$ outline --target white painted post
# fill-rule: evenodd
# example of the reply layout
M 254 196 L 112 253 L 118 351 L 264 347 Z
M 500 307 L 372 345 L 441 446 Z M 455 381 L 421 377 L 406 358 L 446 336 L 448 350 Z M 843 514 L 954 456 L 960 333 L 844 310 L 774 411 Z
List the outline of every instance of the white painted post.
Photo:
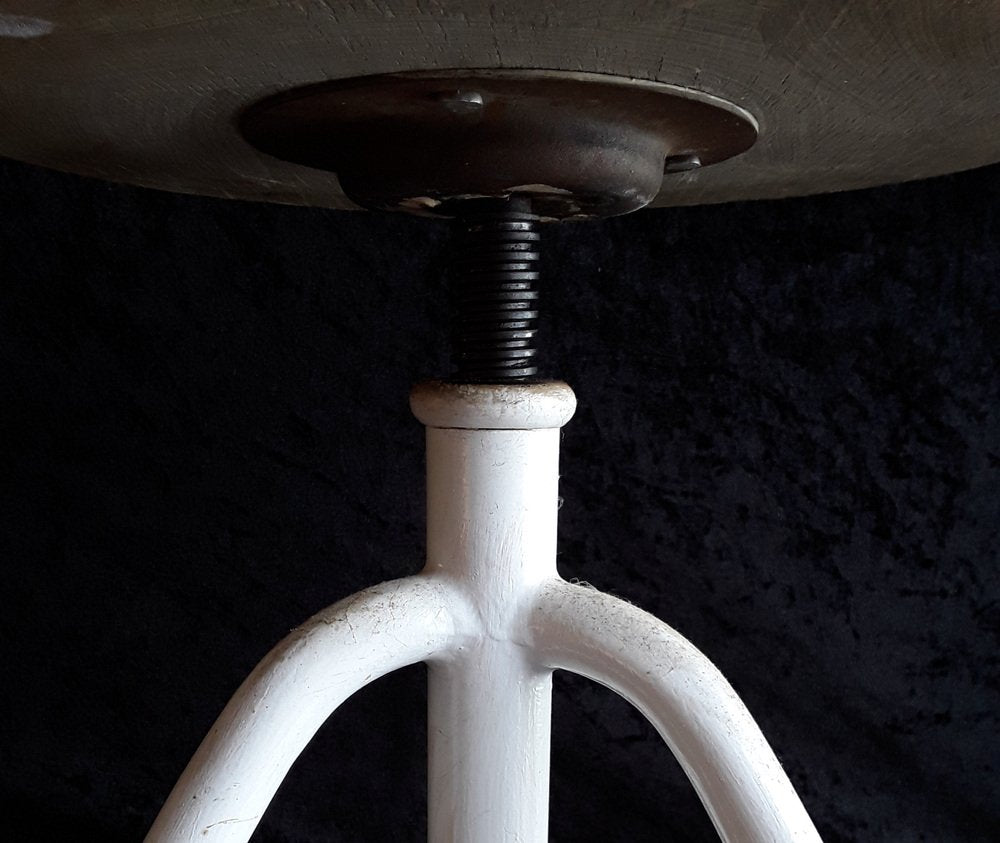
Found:
M 418 385 L 410 399 L 416 416 L 427 425 L 427 574 L 445 577 L 464 594 L 473 613 L 472 635 L 446 658 L 432 662 L 429 677 L 429 837 L 432 843 L 511 843 L 544 843 L 547 838 L 551 707 L 551 672 L 521 643 L 540 584 L 555 581 L 559 430 L 572 414 L 576 401 L 568 386 L 551 384 L 509 387 L 437 384 Z

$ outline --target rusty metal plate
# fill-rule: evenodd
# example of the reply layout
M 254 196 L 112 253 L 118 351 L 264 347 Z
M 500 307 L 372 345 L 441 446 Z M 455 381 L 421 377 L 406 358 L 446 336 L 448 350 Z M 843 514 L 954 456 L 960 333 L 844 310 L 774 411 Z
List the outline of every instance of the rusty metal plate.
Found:
M 594 74 L 541 71 L 454 70 L 449 72 L 380 75 L 311 85 L 270 97 L 250 107 L 239 120 L 242 133 L 255 147 L 280 159 L 336 173 L 346 195 L 363 207 L 450 216 L 454 203 L 472 198 L 528 196 L 536 213 L 549 218 L 587 218 L 623 214 L 645 206 L 659 193 L 665 172 L 684 171 L 725 160 L 748 149 L 758 136 L 754 119 L 739 107 L 702 93 L 673 86 Z

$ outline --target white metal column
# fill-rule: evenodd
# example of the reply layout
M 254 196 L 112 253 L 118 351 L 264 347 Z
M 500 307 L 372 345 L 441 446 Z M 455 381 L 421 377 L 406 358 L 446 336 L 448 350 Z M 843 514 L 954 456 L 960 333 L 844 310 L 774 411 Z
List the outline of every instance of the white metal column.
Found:
M 569 388 L 556 383 L 537 389 L 427 384 L 414 391 L 411 402 L 416 415 L 427 425 L 427 575 L 446 577 L 466 596 L 472 617 L 471 635 L 445 659 L 431 664 L 429 682 L 429 837 L 435 843 L 454 841 L 542 843 L 547 839 L 551 705 L 551 672 L 523 643 L 537 591 L 543 582 L 555 582 L 559 429 L 573 412 L 575 402 Z

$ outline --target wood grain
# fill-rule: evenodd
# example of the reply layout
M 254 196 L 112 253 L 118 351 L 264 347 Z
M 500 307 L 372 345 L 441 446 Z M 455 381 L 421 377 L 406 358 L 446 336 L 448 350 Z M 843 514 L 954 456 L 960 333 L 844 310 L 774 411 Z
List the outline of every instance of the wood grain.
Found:
M 759 120 L 762 132 L 756 146 L 740 158 L 692 173 L 668 176 L 654 205 L 691 204 L 836 191 L 920 178 L 980 166 L 1000 159 L 1000 4 L 995 0 L 730 0 L 511 2 L 373 0 L 362 2 L 183 0 L 167 4 L 150 2 L 11 0 L 0 5 L 0 154 L 62 170 L 178 192 L 339 208 L 350 208 L 334 176 L 268 158 L 246 144 L 235 129 L 235 115 L 252 101 L 287 88 L 334 78 L 395 71 L 465 67 L 537 68 L 599 72 L 690 86 L 740 104 Z

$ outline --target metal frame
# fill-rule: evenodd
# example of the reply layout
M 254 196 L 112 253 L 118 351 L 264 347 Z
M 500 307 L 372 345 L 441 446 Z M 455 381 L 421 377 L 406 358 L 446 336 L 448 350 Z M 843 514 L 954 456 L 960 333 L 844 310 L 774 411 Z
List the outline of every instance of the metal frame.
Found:
M 387 672 L 424 660 L 429 666 L 429 839 L 435 843 L 539 843 L 547 839 L 551 679 L 553 669 L 568 669 L 608 686 L 630 701 L 651 721 L 685 769 L 722 839 L 734 843 L 820 840 L 784 771 L 745 706 L 711 662 L 675 630 L 629 603 L 559 577 L 555 563 L 560 429 L 574 413 L 576 397 L 565 383 L 481 385 L 430 382 L 416 387 L 410 399 L 415 414 L 427 427 L 427 563 L 421 574 L 369 588 L 314 616 L 271 651 L 238 690 L 183 773 L 147 837 L 148 843 L 248 840 L 293 762 L 329 715 L 352 693 Z
M 642 208 L 660 193 L 665 173 L 676 173 L 724 161 L 749 149 L 757 140 L 758 126 L 752 115 L 740 106 L 697 89 L 605 74 L 549 70 L 468 68 L 447 70 L 417 71 L 337 79 L 280 92 L 248 106 L 239 117 L 240 132 L 251 145 L 274 158 L 335 173 L 346 196 L 363 207 L 445 217 L 459 215 L 470 198 L 519 196 L 531 198 L 534 213 L 548 219 L 587 219 L 619 215 Z

